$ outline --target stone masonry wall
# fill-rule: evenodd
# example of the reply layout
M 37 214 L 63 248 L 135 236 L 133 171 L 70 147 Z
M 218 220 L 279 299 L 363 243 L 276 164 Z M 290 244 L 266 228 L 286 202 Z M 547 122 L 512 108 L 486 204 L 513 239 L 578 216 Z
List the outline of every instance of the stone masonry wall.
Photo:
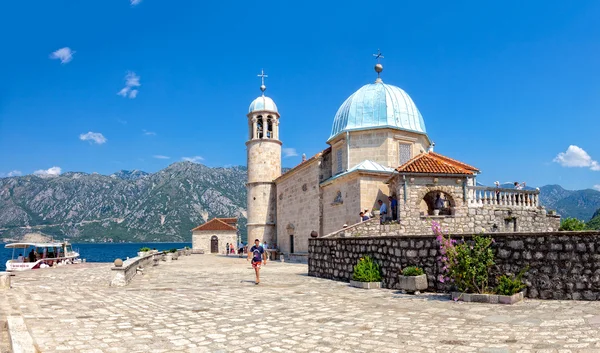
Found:
M 218 246 L 219 254 L 225 253 L 225 248 L 227 243 L 233 243 L 237 251 L 237 231 L 193 231 L 192 240 L 192 249 L 197 250 L 203 250 L 205 254 L 211 253 L 211 239 L 213 235 L 218 237 Z
M 528 287 L 526 295 L 531 298 L 551 299 L 600 300 L 600 232 L 596 231 L 583 232 L 513 233 L 493 233 L 496 264 L 490 277 L 493 281 L 497 275 L 504 273 L 516 273 L 528 265 L 529 269 L 524 278 Z M 447 283 L 441 283 L 437 279 L 440 274 L 440 267 L 437 260 L 440 255 L 439 246 L 434 236 L 430 235 L 421 236 L 397 236 L 334 238 L 318 238 L 309 240 L 309 275 L 343 281 L 351 280 L 353 267 L 359 258 L 367 255 L 371 256 L 380 264 L 383 275 L 383 286 L 392 289 L 397 288 L 398 280 L 402 268 L 413 265 L 422 267 L 428 275 L 429 290 L 446 291 L 450 289 Z
M 290 251 L 290 236 L 294 235 L 294 253 L 306 253 L 308 250 L 308 240 L 312 231 L 320 232 L 319 211 L 320 196 L 319 179 L 320 172 L 319 159 L 314 159 L 301 166 L 292 175 L 283 178 L 277 182 L 277 245 L 282 252 L 287 253 Z

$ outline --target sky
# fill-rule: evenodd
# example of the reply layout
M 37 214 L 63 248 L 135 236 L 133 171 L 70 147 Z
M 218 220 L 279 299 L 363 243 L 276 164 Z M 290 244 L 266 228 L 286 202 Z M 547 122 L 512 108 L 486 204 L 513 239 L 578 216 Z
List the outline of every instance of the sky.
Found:
M 247 113 L 249 103 L 260 94 L 260 70 L 266 70 L 266 94 L 275 100 L 281 114 L 280 134 L 284 150 L 283 167 L 294 167 L 304 153 L 309 157 L 325 148 L 336 111 L 348 96 L 376 78 L 373 54 L 382 49 L 383 81 L 404 88 L 419 108 L 437 152 L 478 167 L 483 172 L 477 180 L 484 183 L 522 181 L 532 186 L 559 184 L 568 189 L 600 188 L 600 145 L 598 141 L 600 102 L 600 1 L 509 1 L 497 2 L 463 1 L 450 2 L 384 1 L 192 1 L 136 0 L 86 1 L 37 0 L 31 1 L 5 1 L 0 4 L 0 30 L 3 35 L 0 56 L 0 177 L 73 171 L 107 174 L 123 169 L 155 172 L 177 161 L 188 160 L 212 166 L 246 165 Z

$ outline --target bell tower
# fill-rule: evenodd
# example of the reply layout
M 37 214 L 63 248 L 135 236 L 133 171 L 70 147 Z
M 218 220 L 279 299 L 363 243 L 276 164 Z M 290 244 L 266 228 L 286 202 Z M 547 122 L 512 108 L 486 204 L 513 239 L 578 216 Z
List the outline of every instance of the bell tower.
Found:
M 261 87 L 262 95 L 254 100 L 250 105 L 248 117 L 247 165 L 247 223 L 248 243 L 252 244 L 255 239 L 272 244 L 276 242 L 276 188 L 274 180 L 281 175 L 281 147 L 282 143 L 279 139 L 279 120 L 280 116 L 273 100 L 265 95 L 266 88 L 264 80 L 267 76 L 261 70 Z

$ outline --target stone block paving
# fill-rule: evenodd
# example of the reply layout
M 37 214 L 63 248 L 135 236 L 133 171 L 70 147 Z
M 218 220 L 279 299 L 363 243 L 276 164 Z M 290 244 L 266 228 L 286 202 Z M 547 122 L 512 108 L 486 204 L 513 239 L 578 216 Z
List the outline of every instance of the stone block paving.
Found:
M 440 294 L 404 295 L 392 290 L 367 290 L 352 288 L 346 283 L 307 277 L 307 265 L 271 262 L 262 270 L 262 284 L 254 286 L 252 266 L 244 259 L 209 255 L 191 255 L 152 269 L 136 277 L 127 287 L 109 288 L 110 264 L 89 264 L 19 273 L 13 280 L 14 288 L 0 293 L 0 315 L 23 315 L 34 339 L 42 352 L 336 352 L 555 352 L 600 352 L 600 302 L 530 300 L 511 306 L 454 302 Z

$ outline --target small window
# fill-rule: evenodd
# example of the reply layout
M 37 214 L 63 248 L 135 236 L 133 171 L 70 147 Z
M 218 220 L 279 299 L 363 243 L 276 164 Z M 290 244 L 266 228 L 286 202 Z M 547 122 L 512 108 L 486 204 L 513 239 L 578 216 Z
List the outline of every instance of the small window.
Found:
M 399 146 L 399 164 L 402 165 L 407 162 L 411 159 L 411 146 L 410 144 L 400 143 Z
M 337 153 L 337 173 L 338 173 L 342 172 L 343 168 L 342 159 L 342 150 L 338 150 Z

